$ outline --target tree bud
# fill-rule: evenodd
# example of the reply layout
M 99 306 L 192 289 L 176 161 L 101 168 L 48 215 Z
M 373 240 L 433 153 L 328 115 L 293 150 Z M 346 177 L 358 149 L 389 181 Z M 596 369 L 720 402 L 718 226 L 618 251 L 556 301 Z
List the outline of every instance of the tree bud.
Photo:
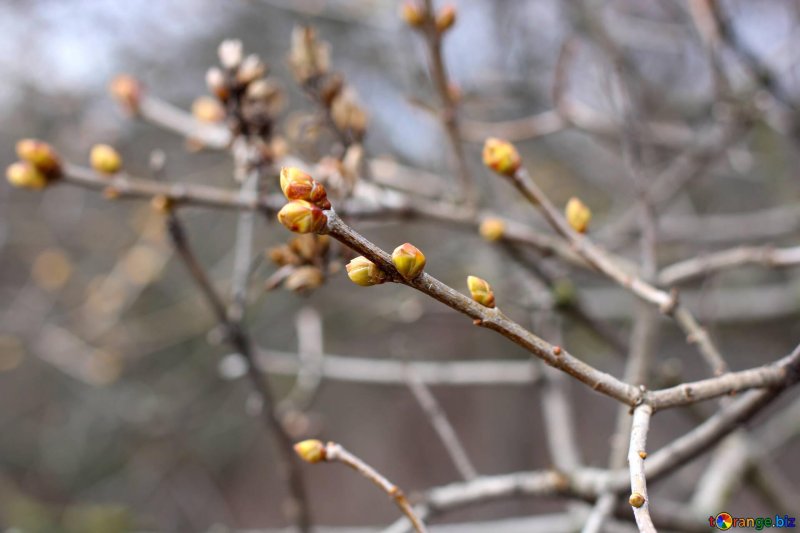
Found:
M 104 144 L 98 144 L 91 149 L 90 156 L 90 163 L 93 169 L 98 172 L 103 174 L 110 175 L 118 173 L 122 166 L 122 159 L 118 152 L 111 146 Z
M 300 442 L 294 445 L 294 450 L 301 459 L 309 463 L 317 463 L 325 460 L 326 456 L 325 446 L 322 441 L 315 439 L 309 439 Z
M 370 286 L 380 284 L 385 281 L 385 276 L 378 266 L 368 259 L 362 256 L 353 259 L 346 265 L 346 269 L 349 279 L 354 283 L 360 286 Z
M 34 139 L 22 139 L 16 143 L 16 152 L 19 158 L 32 164 L 41 172 L 49 176 L 53 176 L 59 173 L 60 165 L 60 160 L 54 149 L 48 144 L 42 141 Z
M 207 96 L 201 96 L 194 100 L 191 109 L 193 115 L 198 121 L 206 123 L 217 123 L 223 121 L 226 114 L 224 109 L 217 99 Z
M 280 185 L 283 192 L 287 199 L 292 200 L 304 200 L 312 203 L 324 209 L 330 209 L 331 205 L 327 198 L 326 190 L 323 185 L 315 180 L 309 175 L 295 167 L 285 167 L 281 169 L 280 178 Z
M 18 161 L 7 167 L 6 174 L 7 180 L 12 186 L 20 188 L 41 189 L 48 185 L 48 179 L 42 172 L 31 163 L 26 161 Z
M 519 169 L 521 163 L 521 159 L 517 151 L 513 145 L 507 141 L 492 137 L 487 139 L 485 142 L 482 154 L 484 165 L 501 175 L 508 176 L 513 176 L 515 172 Z
M 592 216 L 591 210 L 579 199 L 576 197 L 571 197 L 565 208 L 565 217 L 570 226 L 576 231 L 580 233 L 585 233 L 587 229 Z
M 505 232 L 506 224 L 503 220 L 496 218 L 486 218 L 480 223 L 479 232 L 482 237 L 488 241 L 496 241 L 501 239 Z
M 327 223 L 327 218 L 319 207 L 304 200 L 293 200 L 285 205 L 279 212 L 277 217 L 281 224 L 291 231 L 298 233 L 316 233 L 322 231 L 325 227 Z
M 235 69 L 241 64 L 243 55 L 243 46 L 241 41 L 236 39 L 227 39 L 222 41 L 218 48 L 218 54 L 221 65 L 228 69 Z
M 426 263 L 426 259 L 423 253 L 417 248 L 408 242 L 394 249 L 392 256 L 392 260 L 395 267 L 400 274 L 407 280 L 412 280 L 421 274 Z
M 109 86 L 109 91 L 112 96 L 127 113 L 134 114 L 138 112 L 143 94 L 143 89 L 138 80 L 131 76 L 126 74 L 122 74 L 115 77 L 111 82 Z
M 417 28 L 421 27 L 425 20 L 425 13 L 416 0 L 407 0 L 401 5 L 400 12 L 400 16 L 410 27 Z
M 475 276 L 468 276 L 467 281 L 468 286 L 472 299 L 485 306 L 491 308 L 495 307 L 495 297 L 490 285 L 484 280 Z
M 451 5 L 445 5 L 436 16 L 436 30 L 442 33 L 450 29 L 455 23 L 457 14 L 455 6 Z

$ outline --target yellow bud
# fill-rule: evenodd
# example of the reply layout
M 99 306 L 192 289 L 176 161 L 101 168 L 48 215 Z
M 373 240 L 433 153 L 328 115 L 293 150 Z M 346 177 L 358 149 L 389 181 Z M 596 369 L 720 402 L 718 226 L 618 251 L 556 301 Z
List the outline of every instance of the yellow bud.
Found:
M 218 123 L 225 119 L 225 111 L 219 101 L 209 96 L 201 96 L 194 100 L 191 107 L 192 114 L 199 121 L 207 123 Z
M 505 232 L 506 224 L 503 220 L 496 218 L 486 218 L 480 223 L 479 232 L 482 237 L 488 241 L 496 241 L 502 238 Z
M 118 152 L 111 146 L 103 144 L 99 144 L 94 146 L 91 150 L 90 155 L 90 163 L 93 169 L 103 174 L 111 175 L 119 172 L 122 166 L 122 160 Z
M 277 217 L 281 224 L 291 231 L 298 233 L 317 233 L 324 229 L 327 223 L 327 218 L 319 207 L 307 201 L 301 200 L 295 200 L 286 204 L 279 212 Z
M 436 17 L 436 28 L 441 33 L 451 28 L 454 24 L 456 20 L 456 14 L 457 14 L 455 6 L 451 5 L 445 5 L 439 12 Z
M 370 286 L 383 283 L 385 278 L 384 274 L 378 266 L 363 256 L 360 256 L 353 259 L 346 265 L 346 269 L 349 279 L 354 283 L 360 286 Z
M 565 217 L 570 226 L 576 231 L 580 233 L 585 233 L 587 229 L 592 216 L 591 210 L 579 199 L 576 197 L 571 197 L 565 208 Z
M 392 256 L 392 260 L 394 265 L 397 270 L 405 279 L 410 280 L 415 278 L 421 274 L 426 263 L 426 259 L 423 253 L 417 248 L 408 242 L 394 249 Z
M 424 12 L 416 0 L 407 0 L 401 5 L 400 14 L 401 18 L 411 27 L 417 28 L 423 25 L 425 18 Z
M 521 164 L 521 159 L 516 149 L 510 142 L 495 138 L 488 138 L 485 142 L 482 155 L 484 165 L 501 175 L 512 176 L 519 168 Z
M 25 161 L 23 162 L 16 162 L 7 167 L 6 174 L 7 180 L 12 186 L 20 188 L 41 189 L 47 186 L 48 181 L 46 176 L 30 162 Z
M 303 460 L 310 463 L 317 463 L 326 460 L 326 451 L 324 443 L 322 441 L 315 439 L 308 439 L 295 444 L 294 449 L 298 456 Z
M 468 276 L 467 281 L 468 286 L 472 299 L 485 306 L 491 308 L 495 307 L 495 297 L 490 285 L 484 280 L 475 276 Z
M 16 152 L 20 159 L 28 162 L 35 166 L 39 171 L 51 177 L 58 174 L 60 167 L 60 160 L 55 150 L 48 144 L 42 141 L 34 139 L 22 139 L 16 143 Z
M 123 108 L 127 112 L 131 114 L 137 113 L 139 109 L 143 93 L 143 89 L 138 80 L 131 76 L 126 74 L 122 74 L 115 77 L 111 82 L 109 86 L 109 91 L 112 96 Z
M 330 203 L 327 199 L 326 191 L 323 185 L 315 180 L 309 175 L 298 168 L 294 167 L 285 167 L 281 169 L 280 178 L 280 185 L 283 192 L 287 199 L 292 200 L 304 200 L 314 204 L 324 209 L 330 209 Z
M 630 505 L 636 508 L 640 508 L 644 505 L 645 501 L 645 497 L 641 494 L 637 492 L 633 492 L 629 497 L 629 501 Z

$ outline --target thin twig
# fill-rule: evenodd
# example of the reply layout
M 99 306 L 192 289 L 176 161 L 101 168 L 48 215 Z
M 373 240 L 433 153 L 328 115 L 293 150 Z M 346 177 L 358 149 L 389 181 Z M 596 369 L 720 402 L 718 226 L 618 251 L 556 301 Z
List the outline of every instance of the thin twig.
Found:
M 304 484 L 297 460 L 292 452 L 293 443 L 274 411 L 273 396 L 268 383 L 257 369 L 251 341 L 239 324 L 228 319 L 226 305 L 212 284 L 205 271 L 193 252 L 184 229 L 175 212 L 170 210 L 167 220 L 168 232 L 177 254 L 183 262 L 211 308 L 219 323 L 225 330 L 227 342 L 245 358 L 251 383 L 262 404 L 265 425 L 277 441 L 278 452 L 281 458 L 277 462 L 279 471 L 288 484 L 291 496 L 291 502 L 288 513 L 301 531 L 310 531 L 310 519 Z
M 649 405 L 643 404 L 635 408 L 633 418 L 628 456 L 631 488 L 631 503 L 637 524 L 641 533 L 656 533 L 649 511 L 649 501 L 644 466 L 646 455 L 646 443 L 650 420 L 653 411 Z
M 428 387 L 420 378 L 413 367 L 409 365 L 404 369 L 409 388 L 430 422 L 440 439 L 453 463 L 464 480 L 469 480 L 477 477 L 477 472 L 469 458 L 459 438 L 441 406 Z
M 689 311 L 677 301 L 677 296 L 659 289 L 639 277 L 622 270 L 609 253 L 602 249 L 588 238 L 572 229 L 564 217 L 555 207 L 544 193 L 530 177 L 525 169 L 521 167 L 511 178 L 514 185 L 524 197 L 540 210 L 551 226 L 571 244 L 577 253 L 601 272 L 642 299 L 654 305 L 662 312 L 672 316 L 687 335 L 687 340 L 696 345 L 709 366 L 717 376 L 727 371 L 727 365 L 705 330 L 699 325 Z
M 424 0 L 425 22 L 421 30 L 424 36 L 427 47 L 429 60 L 429 71 L 442 106 L 440 117 L 455 161 L 456 173 L 460 182 L 460 190 L 457 197 L 472 207 L 477 200 L 477 191 L 471 174 L 462 142 L 462 137 L 457 104 L 453 97 L 447 69 L 442 52 L 442 42 L 444 33 L 437 28 L 435 20 L 436 14 L 433 4 L 433 0 Z
M 328 462 L 339 462 L 348 466 L 375 484 L 392 499 L 400 510 L 411 522 L 418 533 L 425 533 L 427 528 L 410 504 L 402 491 L 385 477 L 372 467 L 337 443 L 329 442 L 324 447 L 323 459 Z

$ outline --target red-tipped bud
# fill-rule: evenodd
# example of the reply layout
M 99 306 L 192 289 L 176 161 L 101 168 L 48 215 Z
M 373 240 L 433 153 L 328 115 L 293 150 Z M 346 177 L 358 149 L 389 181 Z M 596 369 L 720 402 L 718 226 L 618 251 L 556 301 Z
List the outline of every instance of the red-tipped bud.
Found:
M 26 161 L 21 161 L 14 163 L 7 168 L 6 173 L 7 180 L 12 186 L 20 188 L 41 189 L 48 185 L 48 181 L 47 176 L 43 173 L 31 163 Z
M 570 226 L 576 231 L 580 233 L 585 233 L 587 229 L 592 216 L 592 212 L 581 200 L 576 197 L 571 197 L 565 208 L 565 217 Z
M 22 139 L 16 143 L 16 152 L 20 159 L 28 162 L 35 166 L 39 171 L 49 176 L 53 176 L 58 174 L 60 169 L 60 160 L 54 149 L 48 144 L 42 141 L 34 139 Z
M 441 34 L 449 29 L 455 24 L 457 12 L 455 6 L 451 5 L 445 5 L 436 16 L 436 28 Z
M 327 218 L 323 212 L 318 206 L 303 200 L 295 200 L 286 204 L 279 212 L 277 217 L 281 224 L 291 231 L 298 233 L 316 233 L 322 231 L 325 227 L 327 223 Z
M 392 256 L 392 260 L 394 265 L 397 270 L 405 279 L 410 280 L 415 278 L 421 274 L 426 263 L 426 259 L 423 253 L 417 248 L 408 242 L 394 249 Z
M 324 209 L 330 209 L 331 205 L 327 198 L 326 190 L 323 185 L 315 180 L 309 175 L 298 168 L 294 167 L 285 167 L 281 169 L 280 178 L 280 185 L 283 192 L 287 199 L 292 200 L 304 200 L 312 203 Z
M 485 306 L 491 308 L 495 307 L 495 299 L 494 294 L 489 283 L 482 279 L 475 276 L 468 276 L 467 281 L 468 286 L 472 299 Z
M 90 163 L 93 169 L 102 174 L 111 175 L 119 172 L 122 166 L 122 159 L 118 152 L 111 146 L 103 144 L 99 144 L 94 146 L 91 150 L 90 155 Z
M 312 464 L 326 460 L 326 451 L 324 443 L 316 439 L 308 439 L 294 445 L 294 450 L 301 459 Z
M 115 77 L 109 85 L 109 91 L 112 96 L 125 111 L 130 114 L 134 114 L 138 113 L 142 97 L 144 92 L 142 86 L 138 80 L 131 76 L 126 74 L 122 74 Z
M 346 265 L 346 269 L 349 279 L 354 283 L 360 286 L 371 286 L 383 283 L 385 280 L 385 276 L 378 266 L 368 259 L 362 256 L 353 259 Z
M 513 145 L 507 141 L 496 138 L 488 138 L 485 142 L 482 154 L 484 165 L 501 175 L 512 176 L 519 168 L 521 164 L 521 159 L 517 151 Z

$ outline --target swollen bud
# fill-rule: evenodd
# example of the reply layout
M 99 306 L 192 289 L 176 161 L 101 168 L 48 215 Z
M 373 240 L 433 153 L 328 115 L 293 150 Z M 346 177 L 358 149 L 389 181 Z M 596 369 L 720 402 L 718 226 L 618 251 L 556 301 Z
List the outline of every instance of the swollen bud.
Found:
M 143 89 L 138 80 L 131 76 L 126 74 L 122 74 L 115 77 L 109 85 L 109 91 L 112 96 L 127 113 L 134 114 L 138 113 L 143 93 Z
M 294 167 L 285 167 L 281 169 L 280 178 L 280 186 L 286 198 L 290 200 L 304 200 L 314 204 L 323 209 L 330 209 L 331 205 L 327 198 L 326 190 L 323 185 L 315 180 L 309 175 L 298 168 Z
M 495 299 L 494 294 L 488 282 L 480 278 L 473 276 L 468 276 L 467 282 L 470 293 L 473 300 L 487 307 L 491 308 L 495 308 Z
M 456 14 L 457 14 L 455 6 L 451 5 L 445 5 L 436 16 L 435 22 L 437 31 L 441 33 L 445 32 L 453 26 L 456 20 Z
M 417 248 L 408 242 L 394 249 L 392 256 L 392 260 L 394 265 L 398 272 L 407 280 L 412 280 L 421 274 L 426 263 L 426 259 L 423 253 Z
M 645 498 L 642 494 L 637 492 L 633 492 L 629 497 L 629 501 L 630 505 L 636 508 L 641 508 L 645 502 Z
M 326 456 L 325 446 L 322 441 L 315 439 L 308 439 L 295 444 L 294 449 L 298 456 L 303 460 L 309 463 L 317 463 L 325 460 Z
M 565 217 L 570 226 L 576 231 L 580 233 L 585 233 L 592 216 L 591 210 L 579 199 L 576 197 L 571 197 L 565 208 Z
M 21 160 L 29 162 L 41 172 L 49 176 L 53 176 L 59 173 L 60 167 L 60 161 L 58 156 L 54 149 L 48 144 L 42 141 L 34 139 L 22 139 L 16 143 L 16 153 Z
M 425 18 L 424 12 L 420 5 L 414 0 L 407 0 L 401 5 L 400 12 L 400 16 L 410 27 L 417 28 L 423 25 Z
M 41 189 L 47 186 L 48 180 L 46 176 L 30 162 L 24 161 L 18 161 L 7 167 L 6 174 L 7 180 L 12 186 L 20 188 Z
M 371 286 L 383 283 L 385 280 L 385 276 L 378 266 L 368 259 L 362 256 L 353 259 L 346 265 L 346 269 L 349 279 L 354 283 L 360 286 Z
M 327 218 L 319 207 L 305 200 L 293 200 L 285 205 L 279 212 L 277 217 L 281 224 L 291 231 L 298 233 L 316 233 L 322 231 L 325 227 L 327 223 Z
M 505 232 L 506 224 L 503 220 L 496 218 L 486 218 L 480 223 L 479 232 L 482 237 L 488 241 L 493 242 L 501 239 Z
M 94 146 L 91 150 L 90 155 L 90 163 L 93 169 L 98 172 L 103 174 L 110 175 L 118 173 L 122 166 L 122 160 L 118 152 L 111 146 L 103 144 L 99 144 Z
M 498 173 L 505 176 L 512 176 L 519 168 L 521 164 L 521 159 L 516 149 L 510 142 L 491 137 L 486 140 L 484 146 L 482 154 L 484 165 Z

